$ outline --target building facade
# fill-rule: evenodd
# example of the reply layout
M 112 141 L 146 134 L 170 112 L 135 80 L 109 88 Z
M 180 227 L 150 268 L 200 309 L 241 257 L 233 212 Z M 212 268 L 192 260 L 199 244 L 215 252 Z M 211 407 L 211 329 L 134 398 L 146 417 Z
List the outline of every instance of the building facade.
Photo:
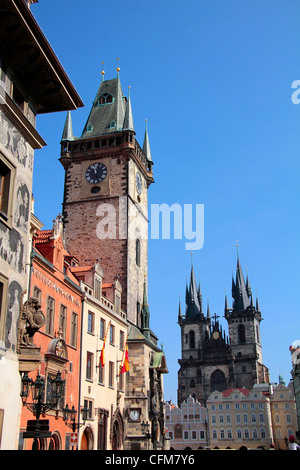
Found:
M 232 291 L 233 303 L 232 308 L 228 308 L 228 301 L 225 295 L 225 309 L 224 314 L 228 324 L 228 337 L 219 321 L 219 316 L 215 314 L 211 316 L 209 306 L 205 316 L 200 283 L 197 287 L 193 265 L 191 269 L 190 284 L 186 288 L 186 309 L 183 314 L 179 304 L 178 322 L 181 329 L 181 359 L 179 359 L 180 368 L 178 374 L 178 403 L 180 404 L 190 396 L 204 404 L 211 393 L 216 390 L 221 392 L 226 389 L 243 387 L 250 389 L 256 383 L 269 383 L 268 369 L 263 365 L 260 331 L 261 312 L 257 300 L 254 308 L 252 292 L 248 278 L 245 282 L 240 262 L 238 257 L 237 262 L 236 279 L 232 281 Z
M 119 373 L 125 357 L 128 324 L 125 312 L 121 310 L 121 298 L 122 288 L 117 278 L 114 283 L 103 283 L 103 269 L 97 261 L 94 266 L 74 266 L 71 270 L 80 282 L 83 293 L 82 308 L 81 369 L 79 386 L 81 406 L 88 410 L 87 420 L 79 430 L 78 446 L 79 450 L 122 450 L 124 445 L 124 419 L 123 415 L 126 380 L 127 373 Z
M 81 101 L 36 22 L 30 10 L 30 6 L 33 1 L 15 0 L 2 0 L 0 10 L 1 22 L 0 33 L 0 169 L 1 187 L 0 210 L 0 379 L 0 449 L 15 449 L 18 444 L 18 431 L 21 413 L 20 386 L 20 373 L 24 364 L 19 362 L 18 345 L 18 329 L 20 310 L 28 295 L 28 270 L 30 251 L 30 220 L 32 193 L 32 179 L 34 151 L 43 148 L 45 142 L 36 129 L 36 114 L 75 109 L 83 105 Z
M 202 406 L 199 402 L 190 396 L 187 400 L 182 403 L 180 407 L 176 406 L 171 403 L 166 403 L 165 408 L 165 416 L 167 432 L 167 435 L 170 440 L 170 450 L 188 450 L 207 449 L 209 445 L 208 416 L 207 408 Z
M 290 435 L 296 436 L 298 429 L 297 415 L 296 402 L 292 382 L 287 388 L 280 378 L 279 384 L 273 387 L 271 398 L 271 409 L 274 444 L 276 449 L 287 450 L 287 442 Z
M 211 394 L 207 401 L 207 406 L 209 418 L 209 444 L 211 449 L 260 449 L 258 448 L 270 449 L 271 444 L 273 444 L 273 435 L 270 397 L 254 386 L 250 391 L 244 388 L 225 390 L 221 392 L 216 391 Z
M 34 235 L 30 267 L 31 273 L 29 287 L 30 299 L 37 300 L 37 305 L 44 318 L 44 323 L 34 337 L 35 345 L 40 351 L 40 356 L 35 369 L 28 374 L 31 379 L 35 380 L 38 373 L 45 382 L 45 392 L 43 398 L 43 402 L 49 401 L 50 396 L 51 380 L 60 372 L 62 378 L 65 382 L 63 396 L 57 409 L 48 412 L 49 426 L 52 435 L 50 439 L 39 439 L 39 449 L 65 450 L 70 448 L 70 429 L 63 420 L 63 410 L 66 404 L 71 408 L 80 409 L 79 388 L 81 336 L 82 293 L 79 283 L 70 270 L 71 266 L 78 263 L 64 248 L 63 231 L 61 216 L 58 216 L 54 222 L 52 230 L 40 230 Z M 27 406 L 23 406 L 22 410 L 19 441 L 19 449 L 32 449 L 33 442 L 32 438 L 23 439 L 28 420 L 33 420 L 34 416 Z M 23 365 L 26 358 L 22 355 Z M 32 360 L 29 354 L 27 360 Z M 30 396 L 27 401 L 30 403 Z

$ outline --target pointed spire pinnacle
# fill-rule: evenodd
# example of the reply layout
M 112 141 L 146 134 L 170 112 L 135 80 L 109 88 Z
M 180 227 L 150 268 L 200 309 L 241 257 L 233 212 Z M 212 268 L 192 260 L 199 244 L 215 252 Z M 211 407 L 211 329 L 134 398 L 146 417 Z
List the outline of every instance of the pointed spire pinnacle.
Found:
M 260 312 L 258 311 L 260 311 L 259 300 L 258 302 L 258 297 L 256 297 L 256 311 Z
M 200 305 L 198 294 L 197 285 L 194 272 L 192 254 L 191 252 L 191 266 L 190 283 L 189 288 L 190 289 L 186 288 L 186 317 L 195 317 L 200 314 L 201 310 Z
M 225 314 L 228 310 L 228 303 L 226 289 L 225 290 Z
M 145 329 L 149 329 L 150 312 L 149 309 L 147 297 L 146 280 L 146 275 L 144 275 L 144 285 L 143 298 L 143 302 L 141 310 L 141 326 L 142 330 Z
M 102 77 L 102 81 L 104 81 L 105 71 L 103 70 L 104 62 L 102 62 L 102 69 L 101 73 Z
M 202 295 L 200 281 L 200 275 L 199 277 L 198 292 L 197 291 L 199 306 L 200 304 L 200 314 L 203 315 L 203 310 L 202 299 Z
M 145 121 L 145 131 L 143 147 L 143 153 L 144 153 L 146 157 L 148 162 L 153 163 L 151 153 L 149 139 L 147 125 L 147 118 Z
M 130 85 L 128 88 L 128 99 L 126 105 L 124 121 L 123 126 L 123 130 L 130 130 L 134 131 L 134 126 L 132 113 L 130 95 Z
M 179 301 L 178 316 L 178 323 L 180 324 L 182 321 L 182 314 L 181 305 L 180 298 L 179 296 Z
M 67 141 L 73 140 L 74 136 L 73 135 L 72 121 L 71 117 L 71 113 L 72 112 L 68 111 L 64 126 L 63 132 L 61 140 L 62 141 L 69 140 Z
M 250 302 L 242 270 L 240 263 L 239 254 L 237 250 L 237 262 L 236 277 L 236 281 L 232 280 L 232 296 L 234 300 L 233 305 L 233 309 L 237 311 L 241 311 L 245 310 L 249 305 L 250 307 Z
M 211 319 L 210 313 L 209 300 L 208 298 L 207 300 L 207 319 Z
M 119 78 L 120 67 L 119 66 L 119 58 L 117 58 L 117 69 L 116 67 L 117 74 L 117 78 Z

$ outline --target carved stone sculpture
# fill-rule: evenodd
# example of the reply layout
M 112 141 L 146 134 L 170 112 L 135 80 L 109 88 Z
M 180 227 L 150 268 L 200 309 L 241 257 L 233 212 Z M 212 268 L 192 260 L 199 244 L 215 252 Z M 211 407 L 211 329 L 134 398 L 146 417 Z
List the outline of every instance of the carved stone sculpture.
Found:
M 18 331 L 18 344 L 19 348 L 22 346 L 31 347 L 35 347 L 33 341 L 33 337 L 36 332 L 45 324 L 45 317 L 41 310 L 41 304 L 37 298 L 31 297 L 23 304 L 21 308 L 20 315 Z

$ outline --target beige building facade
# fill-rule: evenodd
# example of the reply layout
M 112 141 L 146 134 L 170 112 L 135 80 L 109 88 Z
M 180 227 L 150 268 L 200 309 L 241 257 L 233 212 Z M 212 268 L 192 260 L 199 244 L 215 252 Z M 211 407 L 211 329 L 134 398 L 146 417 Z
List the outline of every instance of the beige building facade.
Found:
M 271 396 L 271 409 L 274 443 L 276 449 L 282 449 L 286 450 L 287 446 L 287 441 L 290 435 L 296 436 L 296 433 L 298 429 L 296 403 L 294 393 L 292 387 L 286 387 L 284 384 L 280 383 L 273 388 L 273 392 Z
M 80 401 L 80 407 L 88 409 L 87 420 L 79 429 L 78 445 L 80 450 L 122 450 L 124 438 L 124 422 L 123 418 L 124 398 L 126 382 L 126 373 L 120 374 L 120 367 L 124 359 L 128 325 L 125 314 L 121 309 L 121 298 L 122 288 L 117 279 L 114 283 L 107 284 L 103 283 L 103 270 L 97 262 L 94 266 L 74 267 L 71 272 L 80 280 L 81 289 L 84 293 L 82 305 L 81 356 Z M 101 362 L 102 349 L 104 357 Z
M 231 389 L 220 392 L 212 392 L 207 401 L 207 405 L 209 418 L 209 444 L 211 449 L 258 449 L 260 448 L 269 449 L 274 440 L 272 426 L 270 397 L 265 394 L 265 392 L 254 386 L 252 390 L 242 389 Z

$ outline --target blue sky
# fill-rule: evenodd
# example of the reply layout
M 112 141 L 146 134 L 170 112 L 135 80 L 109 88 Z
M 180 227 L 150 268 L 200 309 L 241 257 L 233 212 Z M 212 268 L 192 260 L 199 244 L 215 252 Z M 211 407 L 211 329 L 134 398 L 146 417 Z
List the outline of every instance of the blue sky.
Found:
M 236 268 L 236 239 L 244 274 L 248 271 L 253 293 L 258 296 L 263 318 L 261 329 L 264 363 L 269 368 L 272 381 L 277 381 L 281 372 L 287 384 L 290 380 L 291 360 L 288 346 L 300 337 L 299 286 L 299 189 L 300 105 L 292 104 L 292 82 L 300 79 L 300 3 L 296 0 L 191 0 L 185 1 L 91 0 L 84 2 L 77 0 L 41 1 L 32 6 L 32 12 L 86 106 L 72 113 L 74 135 L 81 134 L 101 80 L 101 71 L 104 66 L 106 80 L 116 77 L 117 57 L 119 61 L 121 84 L 125 95 L 129 85 L 137 140 L 142 146 L 146 119 L 148 124 L 155 182 L 149 189 L 149 204 L 204 204 L 204 247 L 192 254 L 196 277 L 200 277 L 205 309 L 208 297 L 211 313 L 217 313 L 224 328 L 228 332 L 224 314 L 224 295 L 226 290 L 230 299 L 232 273 Z M 191 254 L 185 248 L 186 240 L 160 240 L 149 240 L 149 302 L 152 328 L 165 350 L 169 372 L 165 379 L 165 399 L 177 401 L 177 384 L 178 360 L 181 356 L 180 331 L 177 321 L 179 295 L 184 300 L 186 279 L 190 276 Z M 37 128 L 47 143 L 47 147 L 35 153 L 33 194 L 35 199 L 35 212 L 48 229 L 62 207 L 64 172 L 59 162 L 61 137 L 66 113 L 57 113 L 37 117 Z

